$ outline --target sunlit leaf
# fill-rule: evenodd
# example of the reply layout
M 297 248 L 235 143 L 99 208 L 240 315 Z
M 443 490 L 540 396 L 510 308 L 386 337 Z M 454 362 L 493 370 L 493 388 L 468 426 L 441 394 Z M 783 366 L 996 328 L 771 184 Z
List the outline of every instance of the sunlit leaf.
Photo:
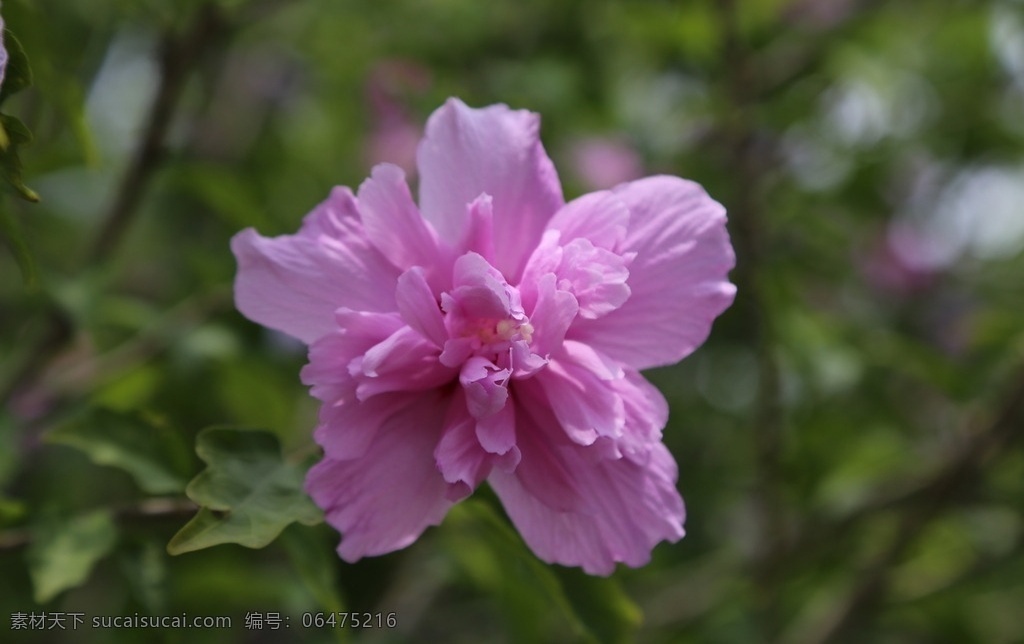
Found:
M 22 519 L 26 515 L 28 508 L 24 502 L 16 499 L 13 499 L 0 495 L 0 525 L 6 525 Z
M 32 287 L 38 282 L 37 272 L 33 256 L 16 221 L 8 210 L 0 203 L 0 235 L 10 248 L 22 274 L 23 280 L 27 286 Z M 2 158 L 0 158 L 0 164 L 2 164 Z
M 87 579 L 95 563 L 111 551 L 117 541 L 117 532 L 111 515 L 105 511 L 97 511 L 87 514 L 73 517 L 69 519 L 42 524 L 33 533 L 33 539 L 27 554 L 30 574 L 33 583 L 35 600 L 40 603 L 48 602 L 63 591 L 80 585 Z
M 222 428 L 209 428 L 198 434 L 196 451 L 208 467 L 189 483 L 185 493 L 201 507 L 197 515 L 174 536 L 168 545 L 168 551 L 175 555 L 226 543 L 235 543 L 252 548 L 261 548 L 273 541 L 285 527 L 294 522 L 312 525 L 322 521 L 322 513 L 303 491 L 305 467 L 283 460 L 277 437 L 265 431 Z
M 4 74 L 3 83 L 0 87 L 0 103 L 2 103 L 9 97 L 32 85 L 32 73 L 27 56 L 19 41 L 9 29 L 3 29 L 3 44 L 8 54 L 8 61 Z
M 183 491 L 188 479 L 184 472 L 188 463 L 185 448 L 178 435 L 168 429 L 137 414 L 117 412 L 104 409 L 94 409 L 60 427 L 48 436 L 49 441 L 73 447 L 84 452 L 97 464 L 117 467 L 131 474 L 142 490 L 154 494 L 164 494 Z
M 10 115 L 0 114 L 0 173 L 19 197 L 31 202 L 38 202 L 40 198 L 33 190 L 24 184 L 22 177 L 22 165 L 18 150 L 32 141 L 31 131 L 18 119 Z

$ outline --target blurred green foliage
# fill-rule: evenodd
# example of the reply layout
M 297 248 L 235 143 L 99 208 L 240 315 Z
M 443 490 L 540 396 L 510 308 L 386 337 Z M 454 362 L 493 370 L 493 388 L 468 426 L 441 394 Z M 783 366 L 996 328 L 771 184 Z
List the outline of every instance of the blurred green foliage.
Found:
M 6 0 L 2 15 L 32 62 L 33 86 L 3 99 L 4 129 L 16 117 L 35 137 L 31 147 L 18 149 L 20 173 L 42 198 L 39 205 L 0 195 L 0 639 L 18 642 L 66 641 L 51 631 L 8 631 L 15 613 L 82 612 L 88 615 L 232 615 L 232 630 L 78 630 L 74 642 L 281 641 L 272 630 L 244 630 L 247 611 L 290 615 L 292 641 L 1021 642 L 1024 603 L 1024 4 L 1014 0 L 884 3 L 870 0 Z M 230 295 L 234 261 L 227 240 L 247 225 L 267 235 L 290 232 L 334 184 L 358 186 L 374 162 L 389 160 L 407 166 L 426 116 L 450 95 L 476 106 L 502 101 L 543 114 L 543 137 L 570 197 L 642 174 L 673 173 L 702 182 L 728 209 L 738 259 L 736 304 L 716 324 L 709 342 L 679 366 L 648 373 L 672 404 L 665 440 L 680 464 L 680 485 L 689 510 L 686 540 L 658 547 L 647 568 L 620 570 L 608 581 L 545 565 L 532 557 L 485 489 L 406 551 L 347 565 L 332 553 L 338 536 L 326 525 L 292 524 L 268 547 L 221 545 L 171 557 L 166 545 L 196 512 L 203 463 L 192 449 L 210 425 L 259 427 L 246 462 L 224 463 L 255 485 L 265 472 L 296 467 L 309 452 L 316 408 L 298 379 L 303 347 L 265 331 L 234 312 Z M 300 615 L 319 611 L 397 612 L 396 629 L 300 629 Z M 285 526 L 259 527 L 260 543 Z M 199 453 L 213 472 L 220 457 Z

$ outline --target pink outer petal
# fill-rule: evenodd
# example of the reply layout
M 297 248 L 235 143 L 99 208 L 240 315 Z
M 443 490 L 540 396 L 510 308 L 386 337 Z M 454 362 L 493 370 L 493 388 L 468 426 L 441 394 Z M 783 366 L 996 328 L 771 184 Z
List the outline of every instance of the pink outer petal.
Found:
M 534 378 L 517 385 L 517 390 L 523 391 L 530 399 L 547 401 L 558 425 L 571 440 L 582 445 L 592 445 L 600 435 L 614 438 L 621 436 L 625 421 L 625 411 L 623 402 L 609 382 L 584 366 L 565 356 L 550 360 L 547 368 L 539 372 Z
M 626 420 L 623 435 L 617 442 L 622 451 L 627 457 L 642 460 L 650 445 L 661 441 L 662 433 L 669 415 L 668 404 L 660 391 L 636 371 L 626 370 L 625 377 L 609 383 L 623 401 Z
M 624 238 L 628 227 L 630 216 L 629 210 L 619 197 L 611 191 L 601 191 L 584 195 L 566 204 L 550 221 L 548 229 L 560 231 L 563 244 L 577 238 L 586 238 L 595 246 L 614 251 Z
M 349 460 L 364 456 L 375 438 L 379 427 L 391 417 L 400 412 L 407 406 L 415 402 L 416 398 L 405 392 L 387 393 L 372 397 L 363 403 L 353 399 L 322 405 L 320 412 L 320 421 L 314 434 L 317 443 L 323 447 L 326 457 L 336 460 Z
M 231 246 L 239 265 L 235 283 L 235 305 L 249 319 L 297 338 L 308 344 L 336 328 L 334 311 L 342 307 L 365 311 L 383 312 L 395 310 L 394 287 L 398 272 L 370 243 L 361 224 L 355 200 L 348 188 L 336 188 L 327 199 L 307 215 L 298 234 L 272 238 L 262 237 L 252 229 L 243 230 L 232 239 Z
M 620 251 L 638 253 L 629 267 L 631 296 L 620 308 L 598 319 L 577 321 L 569 332 L 569 337 L 593 346 L 614 359 L 638 370 L 673 363 L 689 354 L 707 338 L 713 320 L 732 303 L 736 287 L 727 281 L 727 274 L 734 267 L 735 259 L 725 226 L 725 211 L 698 184 L 674 177 L 657 176 L 621 185 L 614 191 L 630 210 L 629 229 Z
M 494 264 L 512 284 L 517 282 L 525 262 L 551 217 L 564 203 L 557 174 L 539 139 L 539 115 L 523 110 L 512 110 L 504 105 L 495 105 L 480 109 L 471 109 L 457 99 L 450 99 L 430 117 L 417 157 L 421 179 L 419 204 L 424 217 L 431 222 L 443 240 L 464 240 L 467 227 L 467 205 L 484 192 L 492 197 L 495 250 Z
M 546 421 L 530 418 L 521 421 L 518 444 L 523 458 L 515 473 L 495 469 L 488 479 L 515 525 L 531 549 L 543 560 L 570 566 L 580 566 L 590 574 L 607 575 L 613 573 L 616 561 L 635 567 L 647 564 L 654 545 L 663 540 L 674 542 L 683 537 L 684 505 L 675 487 L 677 475 L 675 463 L 665 447 L 659 443 L 650 444 L 641 459 L 621 458 L 612 460 L 593 457 L 588 453 L 604 446 L 585 447 L 564 443 L 544 429 Z M 544 473 L 544 481 L 531 480 L 540 472 Z
M 403 548 L 413 543 L 428 526 L 439 524 L 453 503 L 447 498 L 450 487 L 436 467 L 432 454 L 439 439 L 448 401 L 440 391 L 432 394 L 419 393 L 390 414 L 381 413 L 373 440 L 363 456 L 348 460 L 340 460 L 327 456 L 310 470 L 306 482 L 306 488 L 316 503 L 325 510 L 327 521 L 344 535 L 337 552 L 345 561 L 353 562 L 364 556 L 382 554 Z

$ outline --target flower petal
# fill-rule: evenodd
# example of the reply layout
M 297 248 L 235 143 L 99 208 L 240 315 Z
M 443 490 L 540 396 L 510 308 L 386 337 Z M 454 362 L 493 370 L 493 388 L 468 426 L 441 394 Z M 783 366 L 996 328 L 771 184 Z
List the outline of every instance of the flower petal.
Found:
M 510 375 L 510 369 L 501 369 L 483 357 L 475 356 L 470 358 L 463 364 L 460 375 L 460 381 L 466 396 L 466 404 L 471 415 L 478 420 L 492 416 L 504 408 L 508 399 L 508 391 L 506 384 Z
M 361 183 L 358 193 L 359 206 L 366 236 L 392 264 L 403 270 L 415 265 L 437 269 L 443 269 L 442 252 L 438 247 L 438 241 L 428 222 L 421 216 L 410 194 L 405 174 L 399 167 L 385 163 L 374 167 L 370 178 Z
M 672 364 L 689 354 L 707 338 L 713 320 L 730 305 L 736 288 L 726 279 L 736 260 L 725 229 L 725 210 L 695 183 L 674 177 L 658 176 L 621 185 L 615 192 L 630 209 L 629 228 L 621 249 L 623 253 L 636 252 L 636 257 L 629 266 L 631 295 L 621 307 L 600 318 L 578 320 L 569 333 L 569 337 L 591 345 L 613 358 L 636 369 Z
M 263 325 L 286 333 L 308 344 L 336 328 L 334 312 L 343 306 L 355 310 L 383 312 L 395 310 L 394 287 L 398 272 L 370 243 L 366 237 L 353 196 L 347 188 L 337 188 L 306 217 L 298 234 L 270 238 L 262 237 L 252 229 L 243 230 L 232 239 L 231 245 L 239 266 L 234 286 L 236 307 L 248 318 Z
M 435 394 L 415 394 L 414 398 L 389 416 L 381 417 L 373 440 L 362 457 L 344 460 L 327 456 L 310 470 L 305 487 L 319 507 L 325 510 L 327 522 L 343 534 L 338 553 L 345 560 L 352 563 L 364 556 L 382 554 L 403 548 L 413 543 L 428 526 L 439 524 L 453 503 L 446 497 L 450 487 L 436 467 L 432 454 L 439 438 L 447 406 L 444 396 L 439 392 Z
M 492 469 L 492 457 L 482 448 L 474 430 L 477 422 L 468 411 L 463 393 L 456 389 L 444 423 L 442 435 L 434 451 L 434 456 L 437 467 L 447 482 L 453 485 L 449 493 L 451 500 L 456 501 L 466 497 L 485 479 Z
M 623 402 L 625 415 L 624 431 L 616 442 L 627 457 L 642 460 L 650 445 L 661 441 L 662 433 L 669 415 L 668 404 L 659 390 L 635 370 L 627 369 L 623 377 L 609 383 Z
M 568 203 L 556 213 L 548 225 L 548 229 L 560 231 L 564 243 L 580 237 L 586 239 L 596 246 L 609 250 L 615 250 L 625 237 L 630 217 L 629 209 L 617 195 L 610 191 L 601 191 L 584 195 Z
M 576 238 L 564 247 L 562 264 L 557 274 L 560 288 L 567 290 L 573 294 L 579 303 L 579 314 L 582 318 L 593 319 L 604 316 L 620 307 L 629 298 L 631 290 L 627 282 L 629 275 L 627 259 L 611 251 L 595 246 L 586 238 Z
M 517 387 L 525 391 L 528 399 L 548 401 L 556 422 L 574 442 L 583 445 L 592 445 L 599 436 L 617 437 L 621 435 L 625 421 L 625 412 L 623 402 L 607 380 L 563 354 L 550 360 L 547 367 L 530 380 L 525 380 Z
M 555 288 L 555 275 L 548 273 L 541 278 L 536 286 L 537 290 L 537 298 L 536 305 L 529 318 L 533 329 L 531 351 L 544 358 L 557 349 L 561 345 L 570 326 L 577 315 L 579 308 L 576 298 L 568 292 Z
M 348 460 L 363 457 L 375 438 L 379 427 L 410 404 L 417 400 L 405 392 L 380 394 L 362 402 L 351 399 L 321 406 L 319 423 L 314 434 L 317 443 L 323 447 L 326 457 L 336 460 Z
M 465 238 L 461 246 L 468 252 L 474 252 L 480 255 L 489 262 L 493 262 L 495 249 L 494 238 L 493 200 L 490 195 L 483 193 L 467 206 L 468 217 Z
M 346 396 L 340 390 L 354 394 L 354 386 L 348 369 L 351 362 L 362 355 L 373 346 L 383 341 L 403 327 L 402 320 L 397 314 L 369 313 L 340 309 L 336 314 L 337 325 L 335 330 L 323 336 L 309 346 L 309 362 L 302 370 L 300 375 L 302 383 L 312 387 L 311 394 L 317 399 L 332 403 Z
M 424 271 L 419 267 L 413 267 L 399 277 L 396 292 L 397 305 L 403 319 L 424 337 L 432 342 L 440 349 L 448 339 L 448 333 L 444 325 L 444 319 L 436 299 L 426 279 Z
M 457 99 L 450 99 L 428 119 L 425 136 L 419 147 L 417 158 L 421 179 L 419 203 L 424 217 L 431 222 L 442 239 L 459 240 L 464 238 L 467 225 L 467 205 L 484 192 L 493 198 L 494 238 L 501 243 L 495 245 L 494 265 L 513 283 L 517 282 L 526 259 L 537 243 L 550 218 L 564 203 L 557 174 L 539 139 L 539 115 L 523 110 L 512 110 L 504 105 L 495 105 L 480 109 L 471 109 Z
M 411 328 L 406 325 L 384 340 L 367 350 L 363 356 L 352 361 L 348 368 L 357 383 L 355 392 L 358 399 L 362 401 L 381 393 L 395 391 L 421 391 L 441 386 L 452 380 L 456 374 L 455 370 L 445 366 L 438 361 L 439 349 Z
M 471 252 L 459 257 L 454 263 L 453 274 L 454 289 L 448 294 L 442 294 L 442 307 L 446 313 L 452 314 L 458 310 L 467 318 L 482 318 L 503 319 L 511 314 L 513 306 L 510 290 L 502 275 L 479 254 Z
M 629 458 L 610 459 L 592 458 L 587 453 L 602 446 L 585 447 L 561 443 L 542 429 L 542 422 L 532 419 L 520 421 L 520 437 L 517 443 L 522 452 L 522 461 L 514 473 L 494 469 L 488 479 L 514 524 L 536 555 L 547 562 L 580 567 L 590 574 L 607 575 L 613 573 L 616 561 L 635 567 L 647 564 L 654 545 L 663 540 L 674 542 L 683 537 L 684 505 L 675 487 L 677 472 L 675 464 L 667 449 L 660 442 L 650 445 L 643 463 Z M 541 463 L 548 472 L 541 489 L 528 477 L 536 472 L 528 463 Z

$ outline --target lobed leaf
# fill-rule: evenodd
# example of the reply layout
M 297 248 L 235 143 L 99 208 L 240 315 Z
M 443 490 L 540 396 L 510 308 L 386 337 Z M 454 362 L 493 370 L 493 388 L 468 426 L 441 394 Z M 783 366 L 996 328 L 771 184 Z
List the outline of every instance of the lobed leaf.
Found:
M 313 525 L 322 521 L 322 512 L 303 491 L 305 468 L 282 459 L 278 438 L 266 431 L 223 428 L 209 428 L 198 434 L 196 452 L 208 466 L 187 485 L 186 494 L 201 507 L 198 513 L 172 538 L 167 547 L 169 554 L 176 555 L 226 543 L 234 543 L 253 548 L 261 548 L 273 541 L 285 527 L 294 522 Z

